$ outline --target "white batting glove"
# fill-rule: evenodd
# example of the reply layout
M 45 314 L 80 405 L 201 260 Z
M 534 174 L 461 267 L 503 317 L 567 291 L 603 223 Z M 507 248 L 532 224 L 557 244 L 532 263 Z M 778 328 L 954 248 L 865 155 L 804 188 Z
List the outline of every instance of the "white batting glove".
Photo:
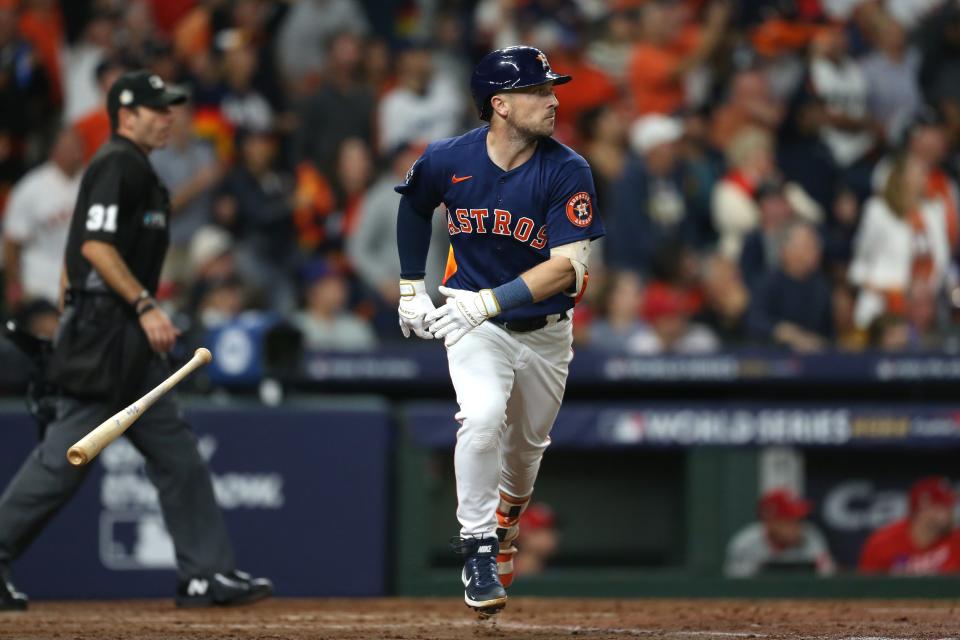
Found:
M 452 346 L 467 333 L 488 319 L 500 314 L 500 307 L 491 289 L 484 289 L 479 292 L 454 289 L 441 286 L 438 291 L 447 298 L 447 303 L 426 315 L 425 322 L 430 332 L 437 338 L 443 338 L 446 347 Z
M 401 295 L 398 310 L 400 328 L 405 338 L 409 338 L 411 330 L 419 337 L 425 339 L 430 339 L 434 337 L 425 327 L 424 316 L 436 309 L 425 289 L 424 280 L 401 280 L 399 286 Z

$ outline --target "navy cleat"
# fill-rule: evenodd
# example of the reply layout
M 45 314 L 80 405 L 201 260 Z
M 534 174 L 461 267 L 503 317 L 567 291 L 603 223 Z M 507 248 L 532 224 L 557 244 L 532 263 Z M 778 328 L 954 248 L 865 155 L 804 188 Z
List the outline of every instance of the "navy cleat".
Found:
M 464 557 L 464 564 L 462 572 L 462 581 L 465 589 L 464 598 L 466 605 L 484 616 L 496 615 L 506 605 L 507 595 L 498 575 L 497 555 L 499 551 L 499 544 L 496 537 L 476 538 L 453 537 L 451 541 L 451 547 L 455 553 Z
M 187 608 L 220 606 L 232 606 L 249 604 L 268 597 L 273 594 L 273 586 L 271 581 L 265 578 L 253 578 L 248 574 L 237 570 L 226 573 L 217 573 L 210 576 L 196 577 L 180 582 L 175 601 L 178 607 Z

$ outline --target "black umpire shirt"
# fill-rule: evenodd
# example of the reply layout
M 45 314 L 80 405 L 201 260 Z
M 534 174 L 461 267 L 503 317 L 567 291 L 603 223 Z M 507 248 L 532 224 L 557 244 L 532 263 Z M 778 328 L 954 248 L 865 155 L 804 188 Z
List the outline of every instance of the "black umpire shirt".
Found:
M 102 146 L 93 158 L 82 179 L 75 210 L 71 221 L 65 255 L 67 274 L 71 290 L 85 292 L 112 292 L 110 288 L 81 253 L 82 244 L 89 239 L 113 244 L 131 272 L 152 295 L 156 292 L 169 238 L 168 224 L 170 208 L 169 194 L 154 171 L 145 153 L 129 139 L 115 134 L 110 141 Z

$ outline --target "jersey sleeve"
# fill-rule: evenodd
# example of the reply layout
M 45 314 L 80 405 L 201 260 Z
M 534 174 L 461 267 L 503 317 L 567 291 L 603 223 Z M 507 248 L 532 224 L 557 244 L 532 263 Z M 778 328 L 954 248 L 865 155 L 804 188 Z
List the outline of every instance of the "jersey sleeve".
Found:
M 75 212 L 84 218 L 82 240 L 96 240 L 116 244 L 117 231 L 120 226 L 128 222 L 132 212 L 121 210 L 124 182 L 130 170 L 125 164 L 121 154 L 115 154 L 102 159 L 90 168 L 86 177 L 87 189 L 84 205 L 85 209 Z
M 402 194 L 419 214 L 426 216 L 431 216 L 437 206 L 441 203 L 443 196 L 440 186 L 442 182 L 438 177 L 438 160 L 432 152 L 432 147 L 428 146 L 424 153 L 409 169 L 403 183 L 395 187 L 395 192 Z
M 561 168 L 550 190 L 551 197 L 547 215 L 547 233 L 551 248 L 582 240 L 591 240 L 604 235 L 603 225 L 596 210 L 596 193 L 590 168 L 586 163 L 580 164 L 568 164 Z

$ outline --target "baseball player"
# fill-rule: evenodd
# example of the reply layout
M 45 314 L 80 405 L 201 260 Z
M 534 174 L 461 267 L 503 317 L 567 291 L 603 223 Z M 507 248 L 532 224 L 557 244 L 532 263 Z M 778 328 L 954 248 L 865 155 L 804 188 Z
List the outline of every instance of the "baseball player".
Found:
M 595 191 L 589 166 L 581 156 L 552 139 L 558 103 L 552 87 L 572 79 L 553 72 L 544 53 L 532 47 L 518 46 L 492 51 L 481 60 L 472 74 L 471 90 L 482 120 L 490 123 L 460 136 L 431 143 L 396 189 L 402 195 L 398 215 L 398 248 L 401 261 L 399 320 L 403 335 L 443 339 L 459 407 L 455 462 L 460 532 L 451 545 L 465 559 L 462 574 L 466 604 L 483 614 L 497 613 L 506 603 L 519 520 L 530 499 L 542 456 L 563 395 L 572 351 L 572 307 L 586 285 L 590 241 L 603 235 L 603 227 L 595 211 Z M 444 202 L 451 245 L 442 293 L 447 303 L 435 309 L 423 283 L 432 211 Z
M 8 568 L 75 492 L 90 468 L 70 466 L 66 458 L 66 449 L 97 425 L 170 375 L 166 356 L 176 340 L 177 330 L 153 298 L 168 243 L 169 195 L 149 163 L 146 153 L 167 143 L 172 119 L 171 105 L 182 103 L 187 96 L 166 87 L 160 77 L 141 71 L 122 75 L 110 89 L 107 103 L 114 135 L 94 156 L 82 179 L 66 245 L 61 293 L 66 303 L 48 366 L 48 376 L 62 388 L 55 417 L 34 452 L 28 457 L 0 499 L 0 610 L 26 610 L 27 598 L 9 583 Z M 156 487 L 164 521 L 173 539 L 180 579 L 176 605 L 189 607 L 248 603 L 271 595 L 271 581 L 237 571 L 222 515 L 217 506 L 208 470 L 172 394 L 162 396 L 126 435 L 146 459 L 148 476 Z

